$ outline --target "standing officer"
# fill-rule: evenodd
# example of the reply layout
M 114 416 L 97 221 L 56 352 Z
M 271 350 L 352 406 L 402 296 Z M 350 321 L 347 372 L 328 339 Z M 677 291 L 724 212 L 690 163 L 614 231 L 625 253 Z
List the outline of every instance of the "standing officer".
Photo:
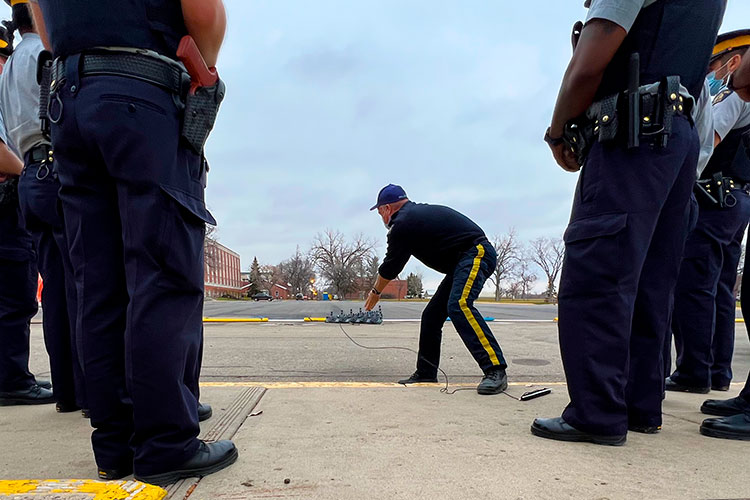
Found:
M 467 217 L 448 207 L 410 202 L 401 186 L 390 184 L 380 191 L 376 205 L 370 209 L 377 210 L 389 231 L 387 255 L 379 269 L 377 280 L 367 298 L 365 308 L 368 312 L 376 305 L 385 286 L 401 272 L 412 255 L 429 267 L 446 275 L 423 312 L 421 320 L 418 359 L 415 373 L 399 383 L 437 382 L 437 373 L 440 357 L 442 327 L 449 316 L 463 341 L 485 374 L 477 389 L 478 394 L 498 394 L 507 388 L 506 363 L 500 347 L 482 316 L 473 304 L 480 293 L 488 276 L 494 271 L 497 257 L 495 250 L 480 227 Z
M 701 434 L 712 437 L 739 440 L 750 440 L 750 376 L 749 374 L 746 384 L 739 396 L 724 400 L 706 400 L 701 407 L 701 411 L 705 414 L 718 416 L 722 418 L 705 419 L 700 428 Z M 737 95 L 745 101 L 750 101 L 750 57 L 744 57 L 741 65 L 731 77 L 729 83 L 730 90 L 734 90 Z M 750 259 L 746 258 L 742 280 L 741 308 L 744 318 L 750 318 L 750 293 L 746 293 L 750 288 Z M 750 336 L 750 323 L 746 320 L 745 324 Z
M 19 199 L 25 227 L 33 236 L 37 258 L 37 265 L 44 282 L 42 293 L 43 321 L 45 344 L 49 357 L 57 412 L 71 412 L 85 407 L 82 373 L 78 359 L 74 352 L 73 327 L 71 319 L 75 313 L 72 303 L 68 308 L 68 292 L 73 298 L 72 275 L 69 260 L 65 267 L 62 259 L 69 259 L 58 202 L 59 181 L 53 165 L 50 143 L 43 135 L 39 115 L 39 86 L 37 82 L 37 59 L 44 48 L 39 37 L 35 32 L 26 0 L 15 0 L 12 5 L 13 17 L 12 25 L 23 37 L 6 64 L 0 80 L 0 110 L 5 118 L 8 136 L 25 165 L 19 181 Z
M 101 0 L 40 0 L 33 6 L 40 33 L 45 33 L 55 59 L 50 111 L 54 157 L 59 173 L 64 218 L 77 287 L 79 332 L 93 433 L 92 442 L 100 478 L 117 479 L 133 472 L 138 480 L 163 485 L 185 477 L 210 474 L 231 465 L 238 456 L 232 441 L 208 443 L 198 440 L 198 381 L 202 340 L 203 273 L 203 243 L 206 223 L 215 223 L 203 201 L 205 168 L 199 136 L 206 139 L 207 127 L 190 128 L 206 109 L 196 98 L 223 98 L 222 85 L 188 93 L 190 80 L 183 66 L 176 62 L 178 45 L 184 35 L 192 35 L 209 67 L 215 64 L 225 27 L 225 14 L 221 0 Z M 184 102 L 198 106 L 193 113 L 183 113 Z
M 675 294 L 673 331 L 677 350 L 676 370 L 666 379 L 665 390 L 699 393 L 707 393 L 710 389 L 728 391 L 732 376 L 731 364 L 734 347 L 736 302 L 734 290 L 743 240 L 750 216 L 750 159 L 745 145 L 750 139 L 750 105 L 745 103 L 728 89 L 718 95 L 713 106 L 714 126 L 717 146 L 696 187 L 700 207 L 697 225 L 687 240 Z M 718 36 L 711 64 L 712 73 L 709 77 L 716 91 L 740 65 L 744 51 L 750 46 L 750 30 L 741 30 Z
M 669 319 L 670 305 L 688 222 L 688 206 L 698 160 L 699 140 L 689 117 L 694 96 L 699 96 L 726 4 L 725 0 L 689 0 L 678 2 L 663 0 L 592 0 L 587 21 L 563 81 L 551 125 L 545 136 L 560 167 L 575 173 L 583 166 L 574 201 L 570 224 L 565 232 L 566 254 L 561 278 L 559 302 L 559 330 L 561 353 L 571 401 L 560 418 L 536 419 L 530 431 L 537 436 L 566 441 L 582 441 L 613 445 L 624 445 L 628 430 L 651 433 L 660 429 L 663 380 L 662 350 Z
M 37 311 L 36 295 L 37 287 L 37 270 L 31 235 L 23 228 L 20 219 L 17 191 L 18 178 L 24 165 L 9 148 L 1 113 L 0 115 L 0 398 L 0 406 L 54 403 L 53 391 L 37 382 L 28 369 L 30 321 Z M 0 26 L 0 71 L 12 51 L 12 33 Z

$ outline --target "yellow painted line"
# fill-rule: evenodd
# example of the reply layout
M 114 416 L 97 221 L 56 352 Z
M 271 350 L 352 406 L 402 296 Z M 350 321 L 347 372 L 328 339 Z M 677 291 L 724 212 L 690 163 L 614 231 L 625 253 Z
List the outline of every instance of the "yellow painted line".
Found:
M 738 323 L 744 323 L 744 319 L 742 318 L 736 318 L 735 322 Z
M 91 480 L 81 480 L 71 479 L 69 480 L 0 480 L 0 495 L 28 495 L 29 497 L 44 494 L 55 494 L 64 498 L 67 494 L 74 495 L 89 494 L 93 500 L 163 500 L 168 493 L 162 488 L 137 481 L 114 481 L 106 482 Z
M 203 323 L 254 323 L 267 322 L 270 320 L 267 318 L 203 318 Z
M 396 383 L 372 382 L 267 382 L 260 381 L 256 382 L 206 382 L 200 383 L 201 387 L 209 388 L 214 387 L 264 387 L 270 389 L 315 388 L 403 388 L 404 385 Z M 508 386 L 561 386 L 566 385 L 565 382 L 511 382 Z M 421 384 L 410 384 L 409 387 L 415 386 L 420 387 L 439 387 L 444 385 L 444 383 L 425 383 Z M 450 387 L 476 387 L 476 383 L 472 384 L 450 384 Z
M 319 318 L 309 317 L 305 317 L 304 320 L 306 322 L 325 322 L 326 320 L 326 318 L 325 317 Z

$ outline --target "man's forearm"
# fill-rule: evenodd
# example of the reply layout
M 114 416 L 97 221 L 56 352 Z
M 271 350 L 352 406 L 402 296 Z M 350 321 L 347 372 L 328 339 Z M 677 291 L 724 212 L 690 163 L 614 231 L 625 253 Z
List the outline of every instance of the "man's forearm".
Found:
M 551 124 L 550 134 L 553 138 L 562 136 L 565 123 L 583 114 L 593 102 L 607 67 L 627 34 L 625 30 L 616 24 L 605 20 L 595 19 L 586 24 L 582 32 L 572 59 L 568 67 L 561 86 Z
M 0 173 L 4 174 L 17 176 L 21 174 L 23 168 L 23 164 L 21 161 L 4 143 L 0 142 Z
M 391 280 L 386 279 L 379 275 L 378 276 L 374 285 L 375 290 L 377 290 L 377 292 L 382 293 L 385 288 Z
M 34 24 L 35 28 L 41 39 L 44 46 L 47 50 L 52 51 L 51 44 L 50 44 L 41 8 L 37 2 L 33 1 L 29 3 L 31 10 Z
M 226 14 L 222 0 L 181 0 L 183 15 L 188 33 L 193 37 L 208 67 L 212 67 L 216 65 L 219 52 L 223 41 L 226 28 Z

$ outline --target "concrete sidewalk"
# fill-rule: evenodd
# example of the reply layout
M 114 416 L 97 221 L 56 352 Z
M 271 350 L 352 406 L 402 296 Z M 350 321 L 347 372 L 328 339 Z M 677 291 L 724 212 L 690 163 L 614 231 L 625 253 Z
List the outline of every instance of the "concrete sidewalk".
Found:
M 196 483 L 169 488 L 169 498 L 231 500 L 265 498 L 330 499 L 625 498 L 750 498 L 749 443 L 701 437 L 697 429 L 704 416 L 697 411 L 705 396 L 669 393 L 665 405 L 664 430 L 655 436 L 630 433 L 625 447 L 611 447 L 551 441 L 533 437 L 528 430 L 534 416 L 557 416 L 568 400 L 564 385 L 551 385 L 553 394 L 523 403 L 504 395 L 479 396 L 472 388 L 449 395 L 441 393 L 439 385 L 406 387 L 382 384 L 270 384 L 267 393 L 252 388 L 255 399 L 249 399 L 252 383 L 215 383 L 204 386 L 202 400 L 214 405 L 215 416 L 203 425 L 206 437 L 233 434 L 241 456 L 235 465 Z M 1 451 L 0 456 L 0 479 L 95 478 L 95 468 L 89 444 L 90 427 L 80 414 L 55 415 L 53 406 L 3 408 L 0 414 Z M 530 389 L 525 385 L 512 385 L 508 391 L 516 396 Z M 53 498 L 33 496 L 9 497 L 0 493 L 0 498 Z M 741 387 L 736 384 L 726 397 L 734 396 Z

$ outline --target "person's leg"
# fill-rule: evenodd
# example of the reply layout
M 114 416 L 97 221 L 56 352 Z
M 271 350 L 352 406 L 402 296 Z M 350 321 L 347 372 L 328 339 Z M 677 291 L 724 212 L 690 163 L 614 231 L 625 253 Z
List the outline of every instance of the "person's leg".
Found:
M 54 397 L 60 411 L 71 411 L 77 409 L 70 338 L 70 326 L 67 308 L 67 294 L 62 256 L 55 240 L 53 223 L 56 218 L 58 191 L 56 182 L 52 179 L 50 170 L 44 166 L 40 172 L 38 164 L 27 164 L 19 183 L 19 199 L 25 225 L 34 238 L 39 272 L 42 277 L 44 285 L 42 291 L 43 325 L 45 345 L 49 358 Z
M 685 243 L 685 236 L 690 223 L 691 211 L 689 201 L 694 182 L 695 160 L 690 154 L 685 160 L 682 170 L 677 177 L 660 213 L 641 272 L 634 309 L 630 341 L 630 355 L 626 399 L 629 429 L 644 432 L 655 432 L 662 424 L 661 408 L 664 392 L 663 348 L 670 324 L 674 293 Z
M 734 236 L 723 245 L 723 265 L 717 288 L 715 307 L 716 313 L 715 326 L 711 349 L 713 363 L 711 367 L 711 385 L 712 389 L 727 390 L 732 379 L 732 358 L 734 350 L 736 320 L 736 300 L 735 289 L 737 281 L 737 269 L 742 251 L 742 243 L 750 216 L 750 197 L 744 191 L 734 190 L 737 205 L 733 206 L 727 215 L 729 219 L 728 223 L 733 223 L 735 231 Z
M 425 378 L 433 378 L 437 377 L 441 348 L 442 330 L 448 315 L 448 300 L 452 283 L 452 275 L 447 275 L 442 281 L 422 313 L 420 327 L 419 348 L 416 366 L 417 373 Z
M 507 365 L 500 347 L 492 332 L 481 314 L 474 306 L 474 302 L 482 290 L 486 279 L 494 269 L 496 258 L 495 250 L 488 242 L 480 244 L 464 253 L 456 267 L 453 276 L 453 281 L 448 306 L 448 313 L 459 335 L 481 369 L 486 373 L 491 369 L 505 370 Z
M 583 171 L 576 194 L 571 222 L 565 233 L 566 253 L 560 284 L 559 326 L 560 346 L 571 401 L 563 413 L 562 420 L 577 430 L 593 435 L 617 438 L 613 444 L 620 444 L 628 429 L 626 390 L 629 371 L 632 323 L 639 283 L 652 238 L 663 208 L 687 160 L 697 161 L 697 137 L 687 120 L 675 120 L 673 133 L 666 148 L 656 151 L 651 144 L 643 143 L 637 150 L 628 150 L 618 145 L 595 145 Z M 683 201 L 683 214 L 689 199 L 689 193 Z M 656 353 L 663 352 L 660 345 L 653 348 Z M 656 306 L 666 311 L 668 304 Z

